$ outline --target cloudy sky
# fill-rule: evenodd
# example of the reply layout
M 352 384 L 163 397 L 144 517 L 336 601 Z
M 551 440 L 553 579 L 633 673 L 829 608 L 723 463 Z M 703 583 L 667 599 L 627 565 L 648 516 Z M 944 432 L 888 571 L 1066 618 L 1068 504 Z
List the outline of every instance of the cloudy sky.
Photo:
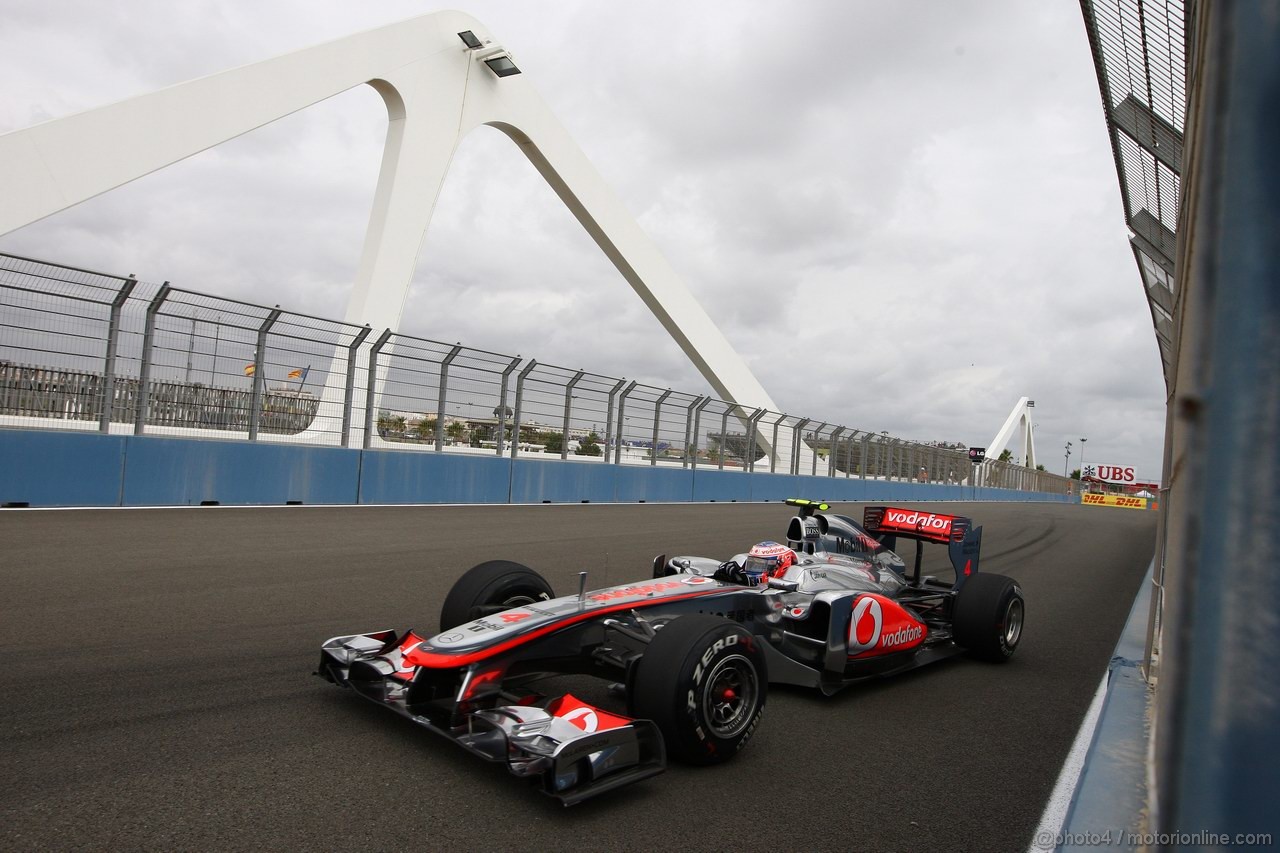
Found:
M 1164 412 L 1158 351 L 1126 233 L 1095 76 L 1078 2 L 766 2 L 759 0 L 636 3 L 478 0 L 458 6 L 486 23 L 785 411 L 907 438 L 987 445 L 1021 395 L 1037 400 L 1037 454 L 1050 471 L 1063 472 L 1065 441 L 1089 438 L 1086 462 L 1136 465 L 1140 479 L 1159 478 Z M 387 123 L 381 98 L 365 86 L 1 238 L 1 250 L 341 319 L 362 244 Z M 698 393 L 709 387 L 506 136 L 481 127 L 460 148 L 423 247 L 405 315 L 405 332 Z M 445 7 L 428 2 L 283 0 L 267 3 L 62 0 L 5 0 L 0 31 L 0 133 Z

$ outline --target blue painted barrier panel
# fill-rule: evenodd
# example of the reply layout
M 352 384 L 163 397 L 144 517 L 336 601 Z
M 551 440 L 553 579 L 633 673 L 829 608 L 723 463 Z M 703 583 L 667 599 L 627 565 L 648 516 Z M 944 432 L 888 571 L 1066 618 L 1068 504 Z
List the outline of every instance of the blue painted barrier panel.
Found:
M 229 505 L 268 505 L 299 501 L 305 504 L 351 504 L 357 502 L 360 450 L 279 445 L 253 442 L 214 441 L 128 436 L 121 503 L 128 506 L 197 505 L 208 500 Z
M 831 501 L 898 502 L 964 500 L 1073 502 L 1077 496 L 952 485 L 725 471 L 712 468 L 686 469 L 563 461 L 384 450 L 368 451 L 259 443 L 0 428 L 0 502 L 24 502 L 37 506 L 188 505 L 213 500 L 225 505 L 246 504 L 460 503 L 781 501 L 791 496 Z
M 751 483 L 751 501 L 779 501 L 794 497 L 811 498 L 821 500 L 823 496 L 814 494 L 812 486 L 806 484 L 807 478 L 783 474 L 755 473 L 750 475 Z
M 692 470 L 692 493 L 691 500 L 697 502 L 715 501 L 722 502 L 747 502 L 751 500 L 751 484 L 752 476 L 738 471 L 722 471 L 718 469 L 697 468 Z
M 811 488 L 821 492 L 823 500 L 834 501 L 862 501 L 867 499 L 868 489 L 866 482 L 859 479 L 847 478 L 823 478 L 823 483 L 814 482 Z
M 961 500 L 962 486 L 942 483 L 944 484 L 932 484 L 928 486 L 929 492 L 932 500 Z
M 616 471 L 615 500 L 619 502 L 689 502 L 693 497 L 693 471 L 688 469 L 632 466 L 613 466 Z
M 554 460 L 513 459 L 510 471 L 510 503 L 610 502 L 615 500 L 615 477 L 618 466 L 602 463 L 574 462 Z
M 125 455 L 125 437 L 88 433 L 76 433 L 36 430 L 2 429 L 0 433 L 0 503 L 26 502 L 31 506 L 114 506 L 119 504 Z
M 366 504 L 436 503 L 508 503 L 512 462 L 509 458 L 493 456 L 456 456 L 427 452 L 364 450 L 360 474 L 359 503 Z

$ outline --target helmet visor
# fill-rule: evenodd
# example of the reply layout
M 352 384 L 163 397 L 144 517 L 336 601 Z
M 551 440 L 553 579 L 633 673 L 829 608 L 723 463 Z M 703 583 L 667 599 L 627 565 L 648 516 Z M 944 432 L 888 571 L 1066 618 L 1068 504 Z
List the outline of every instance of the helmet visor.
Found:
M 763 578 L 771 574 L 777 567 L 779 562 L 777 556 L 759 556 L 749 555 L 744 565 L 744 572 L 757 584 L 763 582 Z

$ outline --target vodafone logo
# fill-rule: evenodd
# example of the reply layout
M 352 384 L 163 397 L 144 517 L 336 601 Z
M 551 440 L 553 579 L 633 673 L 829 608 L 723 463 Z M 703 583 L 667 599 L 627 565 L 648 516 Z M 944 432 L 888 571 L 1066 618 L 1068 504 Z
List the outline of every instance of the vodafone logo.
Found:
M 851 657 L 867 653 L 885 652 L 908 649 L 920 643 L 925 633 L 925 627 L 893 601 L 873 595 L 863 595 L 854 604 L 848 632 L 847 653 Z
M 561 718 L 587 733 L 593 733 L 597 731 L 599 724 L 598 716 L 592 708 L 586 707 L 579 707 L 561 716 Z
M 401 659 L 397 665 L 394 673 L 394 677 L 404 680 L 408 680 L 412 678 L 418 667 L 407 659 L 407 655 L 421 645 L 420 641 L 415 637 L 410 634 L 409 641 L 400 647 Z
M 883 613 L 879 600 L 865 595 L 858 600 L 854 607 L 849 629 L 848 644 L 848 653 L 853 654 L 875 648 L 880 639 L 883 622 Z
M 923 633 L 923 628 L 919 626 L 904 626 L 897 629 L 895 632 L 886 634 L 881 638 L 881 646 L 887 648 L 911 643 L 921 637 Z
M 885 515 L 886 525 L 899 529 L 908 529 L 913 530 L 920 529 L 938 533 L 949 533 L 953 519 L 949 516 L 940 516 L 930 513 L 910 512 L 899 510 L 888 510 Z

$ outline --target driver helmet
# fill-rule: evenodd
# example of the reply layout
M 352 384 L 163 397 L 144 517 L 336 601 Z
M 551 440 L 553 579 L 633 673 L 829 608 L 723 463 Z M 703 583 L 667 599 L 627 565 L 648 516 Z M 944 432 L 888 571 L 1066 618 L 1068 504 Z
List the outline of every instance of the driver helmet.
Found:
M 781 577 L 795 561 L 795 555 L 791 548 L 773 541 L 766 541 L 753 546 L 748 553 L 743 569 L 750 585 L 765 585 L 770 577 Z

